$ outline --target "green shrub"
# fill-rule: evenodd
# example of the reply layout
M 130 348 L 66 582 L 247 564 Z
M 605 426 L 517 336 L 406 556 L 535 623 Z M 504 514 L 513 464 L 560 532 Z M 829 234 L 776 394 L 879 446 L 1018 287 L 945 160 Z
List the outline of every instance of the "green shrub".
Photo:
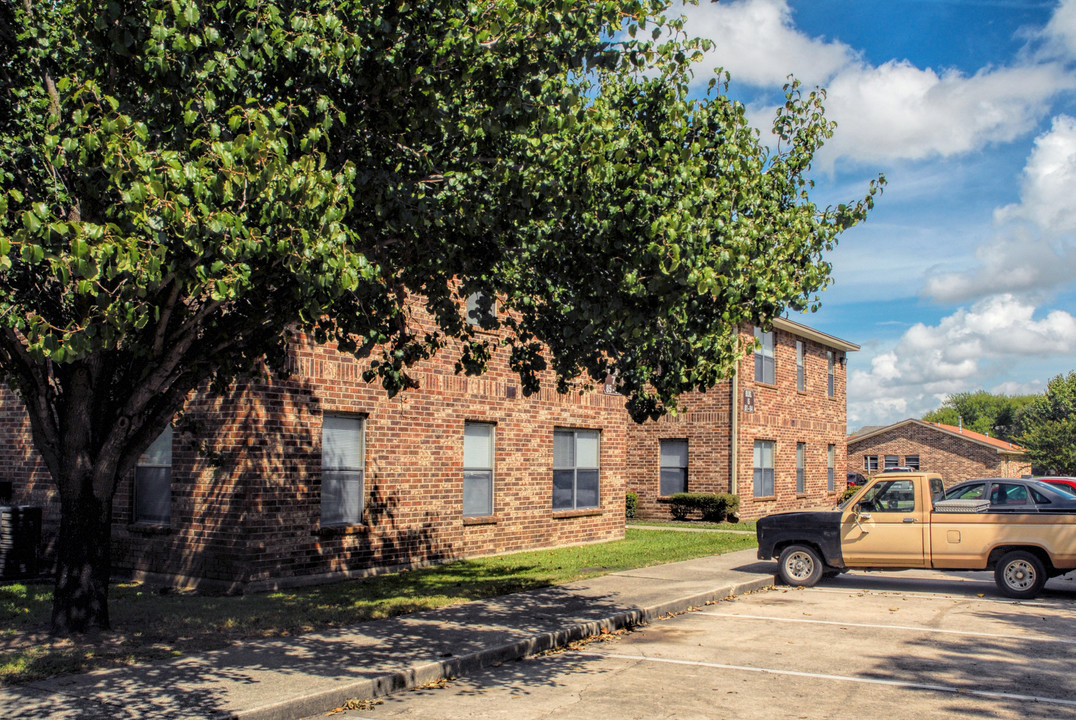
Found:
M 704 521 L 722 522 L 728 515 L 734 515 L 739 508 L 740 500 L 738 496 L 730 493 L 676 493 L 663 500 L 670 506 L 670 510 L 674 518 L 678 520 L 686 520 L 691 513 L 698 511 Z
M 856 493 L 860 488 L 860 486 L 852 486 L 843 491 L 838 500 L 838 502 L 842 502 L 850 497 Z
M 626 501 L 625 506 L 626 518 L 630 519 L 635 517 L 638 503 L 638 496 L 636 492 L 630 491 L 626 493 Z

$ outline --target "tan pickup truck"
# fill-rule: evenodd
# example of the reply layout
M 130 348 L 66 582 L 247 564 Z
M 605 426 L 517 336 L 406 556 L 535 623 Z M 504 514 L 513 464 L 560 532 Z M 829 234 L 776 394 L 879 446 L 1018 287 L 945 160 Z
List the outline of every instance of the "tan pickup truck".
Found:
M 778 558 L 778 577 L 786 584 L 812 586 L 824 576 L 852 569 L 897 569 L 928 568 L 958 570 L 993 570 L 997 586 L 1007 597 L 1030 598 L 1037 596 L 1048 578 L 1076 570 L 1076 513 L 990 513 L 985 503 L 941 500 L 943 489 L 942 479 L 934 474 L 901 472 L 878 475 L 858 492 L 833 510 L 780 513 L 763 517 L 757 522 L 758 558 Z

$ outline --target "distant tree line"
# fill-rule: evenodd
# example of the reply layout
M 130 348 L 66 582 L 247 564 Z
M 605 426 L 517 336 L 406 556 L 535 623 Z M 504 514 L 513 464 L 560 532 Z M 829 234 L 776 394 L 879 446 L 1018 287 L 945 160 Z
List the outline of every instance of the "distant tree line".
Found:
M 1011 396 L 991 393 L 981 390 L 950 395 L 939 408 L 924 415 L 922 420 L 957 426 L 1021 445 L 1026 449 L 1035 474 L 1076 475 L 1076 370 L 1051 378 L 1043 394 Z

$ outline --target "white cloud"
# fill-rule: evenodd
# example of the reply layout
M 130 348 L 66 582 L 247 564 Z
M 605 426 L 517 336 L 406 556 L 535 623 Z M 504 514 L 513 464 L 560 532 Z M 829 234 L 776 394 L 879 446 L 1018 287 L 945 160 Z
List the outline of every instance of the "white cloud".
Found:
M 919 68 L 904 60 L 895 59 L 876 67 L 865 64 L 858 53 L 843 42 L 809 37 L 795 28 L 787 0 L 728 0 L 687 8 L 687 33 L 713 39 L 716 47 L 698 78 L 708 83 L 710 67 L 721 66 L 730 72 L 734 83 L 745 83 L 764 88 L 779 88 L 792 73 L 808 87 L 819 85 L 827 88 L 826 116 L 838 123 L 838 132 L 818 156 L 819 166 L 828 167 L 840 157 L 866 162 L 952 156 L 976 150 L 991 143 L 1006 142 L 1030 132 L 1049 111 L 1049 99 L 1076 86 L 1076 80 L 1060 63 L 1044 62 L 983 69 L 971 76 L 954 70 Z M 776 107 L 752 107 L 751 119 L 759 127 L 769 129 Z M 1076 1 L 1071 0 L 1053 17 L 1060 28 L 1071 29 L 1063 16 Z M 1051 37 L 1061 37 L 1059 28 Z
M 977 266 L 963 272 L 937 272 L 928 278 L 923 291 L 928 297 L 945 302 L 964 301 L 1000 292 L 1029 292 L 1038 294 L 1071 282 L 1076 272 L 1076 195 L 1072 192 L 1076 184 L 1076 119 L 1066 116 L 1058 116 L 1049 131 L 1038 138 L 1022 174 L 1020 202 L 997 209 L 994 214 L 994 234 L 990 241 L 979 247 L 976 252 Z
M 918 323 L 906 331 L 896 346 L 871 358 L 869 369 L 851 371 L 849 377 L 849 423 L 851 427 L 892 422 L 908 417 L 917 417 L 938 406 L 948 394 L 990 386 L 1006 388 L 1009 381 L 997 375 L 1031 354 L 1040 359 L 1047 355 L 1064 356 L 1076 352 L 1076 318 L 1064 311 L 1053 310 L 1036 320 L 1036 307 L 1012 295 L 1003 294 L 961 309 L 932 326 Z M 1021 393 L 1030 385 L 1019 384 Z
M 1062 0 L 1041 36 L 1046 40 L 1049 50 L 1069 57 L 1076 57 L 1076 0 Z
M 790 73 L 809 86 L 824 84 L 841 69 L 855 62 L 858 55 L 848 46 L 839 42 L 828 42 L 819 38 L 809 38 L 794 28 L 787 0 L 750 0 L 731 2 L 726 1 L 717 3 L 703 2 L 699 5 L 689 5 L 684 8 L 689 34 L 712 39 L 716 46 L 706 70 L 719 66 L 728 71 L 735 81 L 760 86 L 782 86 Z M 709 74 L 703 71 L 698 77 L 704 84 L 709 81 Z

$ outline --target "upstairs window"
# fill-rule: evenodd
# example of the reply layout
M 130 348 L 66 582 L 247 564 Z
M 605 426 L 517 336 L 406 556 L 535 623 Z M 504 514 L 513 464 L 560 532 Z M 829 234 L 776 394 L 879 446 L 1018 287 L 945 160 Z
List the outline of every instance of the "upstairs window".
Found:
M 756 327 L 754 331 L 755 338 L 759 341 L 760 345 L 756 350 L 754 355 L 755 367 L 755 381 L 764 384 L 775 384 L 775 354 L 774 335 L 773 331 L 765 332 Z
M 688 442 L 684 440 L 660 440 L 660 481 L 659 495 L 665 496 L 688 491 Z
M 796 359 L 797 381 L 797 391 L 801 392 L 805 392 L 805 380 L 806 376 L 805 365 L 805 347 L 803 341 L 796 341 Z
M 832 351 L 827 351 L 827 393 L 828 397 L 835 397 L 835 353 Z

